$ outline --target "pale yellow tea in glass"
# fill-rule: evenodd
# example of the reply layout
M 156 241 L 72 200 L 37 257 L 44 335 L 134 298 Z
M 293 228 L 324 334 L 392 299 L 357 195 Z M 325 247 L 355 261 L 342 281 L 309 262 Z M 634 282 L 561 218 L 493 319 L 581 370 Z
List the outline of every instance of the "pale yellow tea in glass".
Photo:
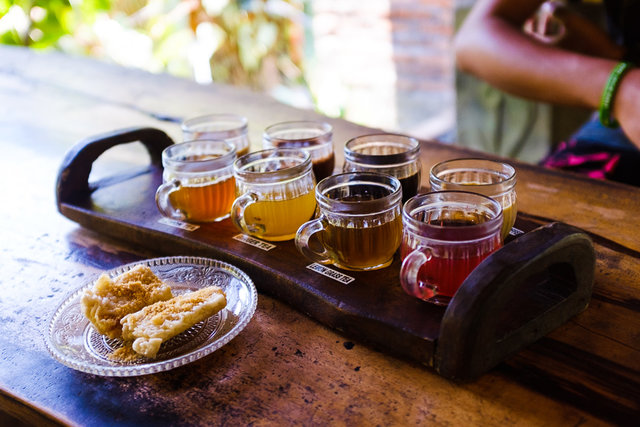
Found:
M 315 182 L 310 155 L 301 149 L 288 149 L 274 148 L 251 153 L 241 157 L 234 163 L 234 175 L 236 179 L 236 191 L 237 197 L 233 204 L 231 217 L 235 225 L 243 232 L 261 239 L 272 241 L 280 241 L 293 239 L 299 226 L 312 218 L 317 207 L 314 194 Z
M 294 237 L 298 227 L 312 217 L 316 206 L 315 196 L 313 192 L 309 192 L 299 196 L 284 200 L 260 200 L 246 207 L 244 214 L 244 222 L 250 224 L 254 231 L 254 235 L 269 240 L 288 240 Z
M 493 198 L 501 204 L 503 211 L 503 222 L 501 234 L 503 240 L 508 236 L 516 220 L 517 213 L 516 190 L 516 172 L 514 167 L 506 163 L 492 160 L 477 158 L 463 158 L 444 161 L 434 166 L 430 172 L 430 183 L 432 191 L 452 190 L 474 192 Z

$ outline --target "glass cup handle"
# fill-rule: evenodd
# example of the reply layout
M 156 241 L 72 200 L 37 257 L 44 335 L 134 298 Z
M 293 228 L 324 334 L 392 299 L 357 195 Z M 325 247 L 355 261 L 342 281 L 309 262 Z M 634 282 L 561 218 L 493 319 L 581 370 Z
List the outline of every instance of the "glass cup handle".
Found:
M 437 295 L 437 287 L 420 281 L 418 275 L 421 268 L 424 264 L 431 260 L 432 256 L 432 252 L 430 248 L 426 246 L 420 245 L 405 257 L 402 263 L 400 271 L 400 281 L 403 288 L 408 294 L 421 298 L 427 297 L 432 298 Z
M 186 217 L 183 212 L 175 208 L 171 203 L 169 196 L 171 192 L 178 190 L 181 186 L 181 182 L 177 179 L 173 179 L 163 184 L 157 189 L 155 197 L 157 207 L 163 215 L 169 218 L 177 220 L 184 221 Z
M 322 252 L 317 252 L 311 249 L 309 245 L 309 241 L 313 235 L 325 229 L 326 225 L 325 218 L 322 216 L 307 222 L 301 225 L 297 231 L 295 238 L 295 245 L 300 252 L 309 259 L 320 264 L 328 264 L 333 262 L 326 248 L 323 247 Z
M 245 211 L 248 206 L 258 201 L 258 197 L 255 193 L 249 192 L 237 197 L 231 206 L 231 218 L 234 225 L 243 232 L 249 234 L 254 234 L 260 230 L 255 230 L 256 226 L 250 226 L 246 223 L 245 216 Z

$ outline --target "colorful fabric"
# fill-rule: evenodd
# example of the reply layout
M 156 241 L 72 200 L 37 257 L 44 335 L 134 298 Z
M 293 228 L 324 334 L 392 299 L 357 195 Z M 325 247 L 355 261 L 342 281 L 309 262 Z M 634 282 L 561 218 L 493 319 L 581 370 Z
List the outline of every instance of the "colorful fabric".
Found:
M 603 179 L 615 181 L 637 186 L 640 186 L 640 151 L 631 149 L 627 149 L 601 143 L 596 144 L 574 139 L 560 143 L 556 149 L 541 162 L 542 166 L 578 173 L 594 179 Z

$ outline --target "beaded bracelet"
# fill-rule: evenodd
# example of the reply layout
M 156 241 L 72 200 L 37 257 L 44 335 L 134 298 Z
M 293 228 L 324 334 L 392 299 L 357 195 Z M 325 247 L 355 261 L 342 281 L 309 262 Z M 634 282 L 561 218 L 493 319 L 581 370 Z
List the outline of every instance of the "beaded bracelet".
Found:
M 613 99 L 624 74 L 633 66 L 627 62 L 619 62 L 614 68 L 610 74 L 604 88 L 600 102 L 599 111 L 599 119 L 602 124 L 607 127 L 612 128 L 618 127 L 619 125 L 617 121 L 611 117 L 611 111 Z

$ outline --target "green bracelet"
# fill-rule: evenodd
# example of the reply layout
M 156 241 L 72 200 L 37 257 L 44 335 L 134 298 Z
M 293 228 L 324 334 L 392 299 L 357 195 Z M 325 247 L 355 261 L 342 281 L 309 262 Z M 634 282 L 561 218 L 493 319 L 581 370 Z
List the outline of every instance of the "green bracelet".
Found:
M 618 127 L 619 125 L 617 121 L 611 117 L 611 112 L 612 104 L 615 94 L 624 75 L 632 66 L 632 64 L 627 62 L 619 62 L 614 68 L 610 74 L 603 91 L 599 108 L 599 119 L 602 124 L 607 127 L 612 128 Z

